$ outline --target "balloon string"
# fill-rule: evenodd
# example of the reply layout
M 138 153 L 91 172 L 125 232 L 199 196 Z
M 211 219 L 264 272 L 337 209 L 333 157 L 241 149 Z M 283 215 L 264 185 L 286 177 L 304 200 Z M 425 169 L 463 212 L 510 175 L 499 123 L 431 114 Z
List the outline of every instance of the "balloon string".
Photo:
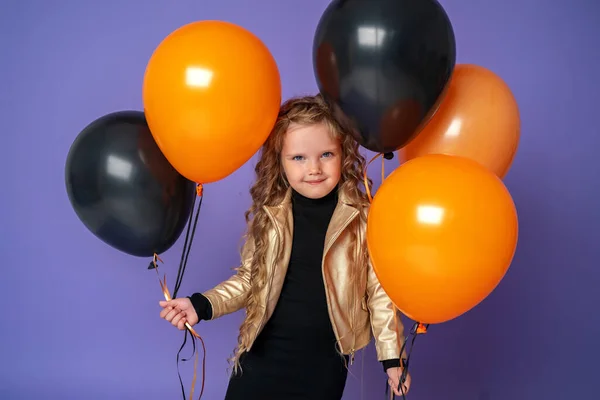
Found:
M 195 217 L 193 211 L 190 215 L 184 244 L 174 288 L 173 296 L 171 296 L 167 287 L 166 276 L 161 280 L 159 275 L 159 280 L 163 294 L 167 301 L 176 297 L 182 282 L 195 233 L 201 209 L 203 197 L 203 184 L 197 184 L 196 189 L 196 194 L 200 199 L 196 210 Z M 192 334 L 193 355 L 196 355 L 194 366 L 194 372 L 190 396 L 190 400 L 192 400 L 194 392 L 197 375 L 198 354 L 196 351 L 196 338 L 201 341 L 204 353 L 203 360 L 203 366 L 202 385 L 199 398 L 201 398 L 204 391 L 205 369 L 206 358 L 204 341 L 193 329 L 187 322 L 186 325 L 186 330 L 183 342 L 177 354 L 177 367 L 183 398 L 186 399 L 185 390 L 179 369 L 180 354 L 186 344 L 188 331 Z M 156 253 L 153 260 L 148 269 L 157 269 L 157 260 L 163 262 Z M 192 210 L 197 202 L 195 197 L 192 204 Z M 181 361 L 188 361 L 186 358 Z
M 196 356 L 194 364 L 194 371 L 189 399 L 192 400 L 194 393 L 197 376 L 198 356 L 198 352 L 195 351 L 196 345 L 195 340 L 199 339 L 201 343 L 203 350 L 202 373 L 202 380 L 200 393 L 198 399 L 201 399 L 204 391 L 205 382 L 206 360 L 206 347 L 203 339 L 191 326 L 187 321 L 184 326 L 187 328 L 182 346 L 179 351 L 180 353 L 184 346 L 187 338 L 187 332 L 189 331 L 192 336 L 194 352 Z M 166 301 L 170 301 L 172 298 L 167 287 L 166 276 L 162 279 L 158 273 L 158 268 L 157 261 L 163 262 L 157 254 L 154 254 L 153 261 L 152 260 L 153 267 L 156 271 L 163 295 Z M 184 400 L 185 400 L 185 390 L 182 382 L 181 375 L 179 375 L 183 396 Z M 176 359 L 179 363 L 179 352 Z M 184 359 L 183 361 L 188 361 Z
M 182 252 L 178 271 L 173 292 L 173 297 L 177 297 L 178 292 L 182 282 L 190 252 L 191 246 L 195 233 L 202 205 L 203 197 L 203 184 L 197 184 L 196 189 L 196 193 L 200 200 L 194 218 L 194 213 L 190 213 L 186 235 Z M 193 208 L 197 199 L 195 197 L 192 204 L 192 208 Z M 192 225 L 192 219 L 194 219 L 193 226 Z M 191 229 L 191 235 L 189 234 Z
M 424 324 L 417 321 L 413 326 L 410 332 L 410 335 L 405 338 L 400 353 L 401 361 L 402 373 L 399 380 L 398 391 L 400 391 L 403 400 L 406 400 L 406 394 L 404 388 L 404 384 L 407 378 L 410 362 L 410 360 L 416 337 L 419 335 L 427 333 L 428 328 L 430 324 Z M 408 342 L 409 338 L 412 338 L 411 342 L 410 349 L 407 356 L 405 360 L 402 359 L 402 355 L 404 352 Z M 386 397 L 389 393 L 389 399 L 396 399 L 394 392 L 389 390 L 389 386 L 386 378 Z
M 363 172 L 363 185 L 364 183 L 366 193 L 370 202 L 374 201 L 373 200 L 369 183 L 368 174 L 368 169 L 371 163 L 377 159 L 377 158 L 381 157 L 381 183 L 385 178 L 385 171 L 384 164 L 385 160 L 384 157 L 384 153 L 379 153 L 373 157 L 366 165 Z
M 399 355 L 402 372 L 399 382 L 398 390 L 400 391 L 403 400 L 406 400 L 406 396 L 404 386 L 408 374 L 409 362 L 417 335 L 426 333 L 429 324 L 416 323 L 411 330 L 411 334 L 405 338 L 402 344 Z M 381 153 L 377 153 L 367 164 L 363 172 L 363 180 L 366 192 L 370 202 L 374 201 L 373 200 L 369 184 L 368 173 L 368 168 L 372 162 L 381 157 L 381 182 L 383 183 L 385 179 L 385 158 L 387 158 L 387 154 Z M 398 331 L 398 318 L 397 311 L 399 311 L 395 305 L 393 305 L 394 317 L 394 322 L 397 334 L 398 346 L 400 346 L 400 335 Z M 410 335 L 412 338 L 411 345 L 406 360 L 401 357 L 405 350 Z M 393 399 L 396 397 L 393 391 L 389 391 L 389 386 L 386 378 L 386 397 L 389 393 L 389 398 Z

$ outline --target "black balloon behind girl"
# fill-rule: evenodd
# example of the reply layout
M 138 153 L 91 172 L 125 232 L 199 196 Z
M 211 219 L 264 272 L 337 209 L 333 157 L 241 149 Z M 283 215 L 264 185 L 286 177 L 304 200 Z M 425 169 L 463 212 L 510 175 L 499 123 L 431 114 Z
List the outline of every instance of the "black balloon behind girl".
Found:
M 313 67 L 319 90 L 333 107 L 339 120 L 345 124 L 350 124 L 357 140 L 362 146 L 370 150 L 383 153 L 397 150 L 409 142 L 429 119 L 438 107 L 454 68 L 456 56 L 454 31 L 447 14 L 436 0 L 333 0 L 327 8 L 318 23 L 313 42 Z

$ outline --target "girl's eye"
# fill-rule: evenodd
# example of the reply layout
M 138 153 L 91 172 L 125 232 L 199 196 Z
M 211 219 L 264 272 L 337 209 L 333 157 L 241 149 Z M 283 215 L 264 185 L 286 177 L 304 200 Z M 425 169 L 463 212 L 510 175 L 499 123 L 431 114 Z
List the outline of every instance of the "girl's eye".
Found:
M 303 156 L 295 156 L 294 155 L 293 160 L 298 161 L 299 161 L 303 160 Z
M 331 152 L 325 152 L 323 155 L 323 157 L 329 157 L 333 156 L 333 153 Z

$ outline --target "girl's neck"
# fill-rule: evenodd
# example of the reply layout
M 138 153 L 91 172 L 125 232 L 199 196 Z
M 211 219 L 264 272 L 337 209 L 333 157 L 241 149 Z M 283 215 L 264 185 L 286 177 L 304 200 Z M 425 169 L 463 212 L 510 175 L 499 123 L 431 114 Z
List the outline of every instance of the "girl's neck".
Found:
M 335 187 L 330 193 L 323 197 L 315 199 L 309 198 L 292 189 L 292 199 L 293 203 L 303 206 L 316 206 L 337 203 L 338 197 L 338 187 Z

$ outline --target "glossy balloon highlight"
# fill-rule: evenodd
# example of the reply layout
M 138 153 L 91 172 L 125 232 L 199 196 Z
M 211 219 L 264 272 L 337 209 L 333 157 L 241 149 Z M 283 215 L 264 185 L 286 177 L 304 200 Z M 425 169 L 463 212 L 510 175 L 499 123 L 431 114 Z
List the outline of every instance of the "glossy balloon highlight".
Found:
M 473 308 L 489 295 L 501 281 L 510 266 L 516 249 L 518 234 L 517 212 L 510 193 L 496 175 L 476 162 L 466 158 L 446 155 L 426 155 L 407 162 L 391 173 L 375 194 L 368 217 L 367 244 L 375 271 L 384 289 L 398 308 L 411 319 L 423 323 L 442 323 L 458 317 Z
M 456 66 L 446 94 L 435 114 L 412 141 L 398 151 L 400 161 L 404 162 L 428 154 L 446 154 L 467 157 L 480 163 L 502 179 L 510 169 L 519 145 L 520 137 L 520 121 L 519 108 L 513 94 L 508 86 L 497 74 L 483 67 L 469 64 L 462 64 Z
M 320 18 L 313 40 L 313 68 L 319 90 L 331 104 L 338 118 L 353 131 L 356 139 L 363 147 L 376 152 L 392 152 L 405 145 L 418 131 L 419 127 L 429 119 L 437 107 L 452 73 L 455 64 L 456 52 L 455 38 L 452 25 L 442 6 L 434 0 L 333 0 Z
M 281 101 L 281 84 L 277 64 L 266 46 L 251 32 L 234 24 L 221 21 L 199 21 L 182 26 L 169 35 L 161 42 L 152 55 L 146 69 L 143 85 L 143 102 L 150 129 L 156 141 L 168 160 L 182 175 L 195 182 L 202 184 L 218 181 L 233 173 L 253 156 L 263 144 L 273 127 Z
M 187 222 L 193 206 L 196 185 L 179 174 L 168 162 L 156 144 L 149 130 L 143 113 L 138 111 L 121 111 L 106 115 L 92 122 L 77 136 L 68 153 L 65 169 L 66 188 L 69 200 L 77 216 L 90 232 L 110 246 L 133 256 L 148 257 L 165 252 L 176 242 Z

